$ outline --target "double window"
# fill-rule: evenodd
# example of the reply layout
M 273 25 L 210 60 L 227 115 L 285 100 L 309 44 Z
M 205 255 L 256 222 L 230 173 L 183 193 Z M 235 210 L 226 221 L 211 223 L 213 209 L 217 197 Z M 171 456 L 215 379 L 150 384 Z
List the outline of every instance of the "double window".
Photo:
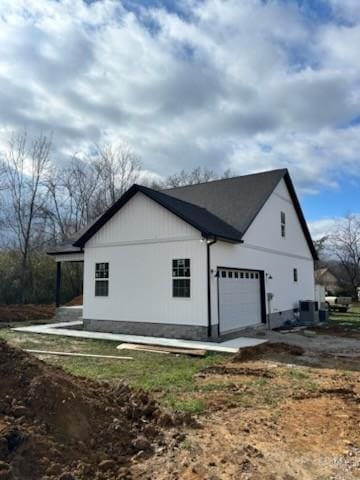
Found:
M 181 297 L 183 298 L 190 297 L 190 259 L 172 259 L 172 291 L 173 297 Z
M 109 288 L 109 263 L 96 263 L 95 266 L 95 296 L 108 296 Z
M 286 217 L 285 212 L 281 211 L 280 220 L 281 218 L 281 236 L 284 237 L 286 236 Z

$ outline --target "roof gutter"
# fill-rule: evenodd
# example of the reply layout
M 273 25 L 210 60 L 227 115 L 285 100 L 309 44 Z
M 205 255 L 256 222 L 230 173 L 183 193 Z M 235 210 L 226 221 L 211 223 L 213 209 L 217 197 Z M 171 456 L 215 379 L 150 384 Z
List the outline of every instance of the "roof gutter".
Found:
M 208 315 L 208 335 L 209 339 L 211 337 L 212 329 L 212 322 L 211 301 L 211 272 L 210 251 L 210 247 L 216 243 L 217 241 L 216 236 L 215 238 L 206 240 L 207 244 L 206 243 L 207 253 L 207 293 Z

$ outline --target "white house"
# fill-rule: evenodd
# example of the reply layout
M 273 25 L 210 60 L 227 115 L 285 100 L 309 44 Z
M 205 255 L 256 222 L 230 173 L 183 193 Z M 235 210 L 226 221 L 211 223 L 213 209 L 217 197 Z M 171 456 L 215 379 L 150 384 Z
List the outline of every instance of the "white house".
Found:
M 84 327 L 89 330 L 193 339 L 220 339 L 233 334 L 245 326 L 253 326 L 270 321 L 271 327 L 292 317 L 301 300 L 314 300 L 314 261 L 316 253 L 288 171 L 281 169 L 160 191 L 134 185 L 98 219 L 79 234 L 75 241 L 50 252 L 58 263 L 58 286 L 60 282 L 60 266 L 62 261 L 84 261 L 84 296 L 83 313 Z

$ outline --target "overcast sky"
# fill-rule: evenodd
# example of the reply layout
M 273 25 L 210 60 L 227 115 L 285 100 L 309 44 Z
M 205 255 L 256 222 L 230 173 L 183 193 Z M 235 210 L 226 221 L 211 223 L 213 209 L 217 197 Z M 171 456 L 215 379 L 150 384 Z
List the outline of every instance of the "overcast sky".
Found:
M 64 0 L 0 0 L 0 143 L 5 142 L 11 131 L 27 128 L 31 133 L 52 131 L 58 158 L 89 148 L 94 142 L 125 141 L 141 157 L 145 170 L 161 175 L 198 166 L 206 166 L 220 172 L 230 167 L 236 175 L 287 166 L 295 182 L 307 218 L 316 236 L 327 230 L 332 218 L 360 211 L 360 0 L 186 0 L 100 1 Z

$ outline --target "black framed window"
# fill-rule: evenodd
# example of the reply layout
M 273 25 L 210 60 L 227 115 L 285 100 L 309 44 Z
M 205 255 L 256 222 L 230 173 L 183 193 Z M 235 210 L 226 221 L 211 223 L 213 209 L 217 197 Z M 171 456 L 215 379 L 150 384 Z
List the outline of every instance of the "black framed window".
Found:
M 286 233 L 286 217 L 285 212 L 281 211 L 280 217 L 281 221 L 281 236 L 284 237 L 285 237 Z
M 95 266 L 95 277 L 101 279 L 108 279 L 109 277 L 109 263 L 96 263 Z
M 297 268 L 294 268 L 293 271 L 293 278 L 294 282 L 298 282 L 298 272 Z
M 95 263 L 95 296 L 108 296 L 109 288 L 109 262 L 105 262 L 101 263 Z
M 190 297 L 190 278 L 191 274 L 190 267 L 190 259 L 172 259 L 172 291 L 173 297 L 178 297 L 183 298 Z
M 190 277 L 190 259 L 174 259 L 172 262 L 173 273 L 173 277 Z

